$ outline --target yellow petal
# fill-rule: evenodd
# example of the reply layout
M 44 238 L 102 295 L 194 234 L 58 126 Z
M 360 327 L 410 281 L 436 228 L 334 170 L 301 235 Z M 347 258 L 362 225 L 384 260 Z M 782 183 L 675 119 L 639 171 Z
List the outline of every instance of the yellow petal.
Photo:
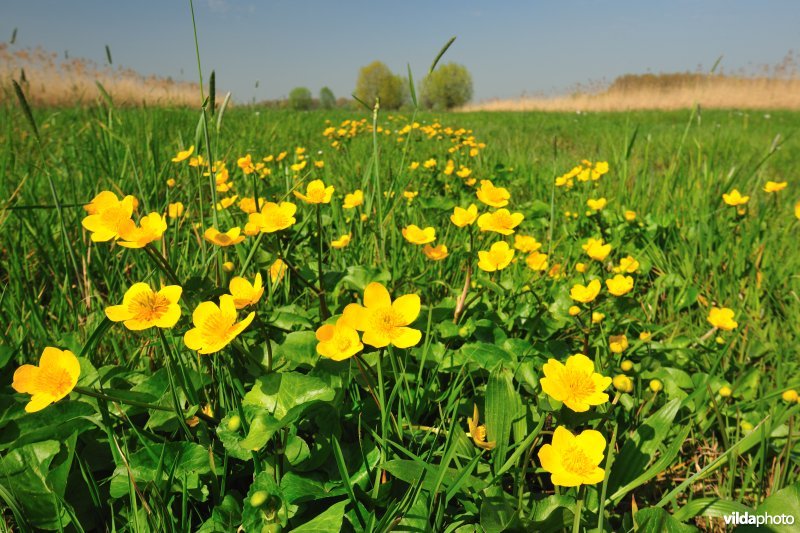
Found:
M 375 282 L 371 282 L 366 288 L 364 294 L 364 306 L 369 309 L 371 309 L 391 306 L 391 298 L 387 289 L 382 284 Z
M 166 298 L 173 304 L 177 304 L 182 294 L 182 287 L 177 285 L 170 285 L 164 287 L 158 291 L 158 294 Z
M 386 347 L 390 343 L 390 339 L 387 337 L 378 333 L 373 330 L 368 330 L 370 331 L 365 331 L 362 339 L 362 343 L 378 348 Z
M 202 337 L 199 328 L 194 328 L 187 331 L 184 336 L 184 342 L 187 347 L 191 350 L 197 351 L 202 348 Z
M 582 354 L 576 354 L 568 358 L 566 363 L 566 367 L 582 372 L 589 373 L 594 373 L 594 364 L 591 359 L 586 356 Z
M 55 401 L 55 398 L 49 394 L 42 393 L 38 394 L 34 394 L 28 404 L 26 404 L 25 409 L 26 412 L 31 413 L 39 411 L 43 409 Z
M 16 369 L 13 376 L 12 388 L 19 393 L 33 393 L 35 389 L 35 385 L 40 369 L 34 365 L 26 364 Z
M 421 303 L 418 295 L 414 294 L 410 294 L 399 297 L 392 304 L 393 311 L 402 316 L 404 326 L 410 324 L 416 320 L 420 312 Z
M 160 328 L 171 328 L 177 323 L 180 318 L 181 314 L 181 310 L 179 305 L 173 304 L 174 305 L 169 305 L 167 309 L 164 314 L 155 321 L 155 325 Z
M 405 327 L 401 327 L 394 330 L 399 333 L 392 339 L 391 343 L 398 348 L 406 348 L 417 345 L 421 339 L 421 331 L 416 329 Z
M 129 310 L 127 305 L 117 305 L 115 306 L 110 306 L 105 309 L 105 313 L 108 319 L 114 322 L 121 322 L 130 319 L 132 315 Z
M 205 322 L 209 317 L 214 315 L 219 312 L 219 307 L 212 302 L 202 302 L 197 306 L 193 312 L 192 318 L 195 325 L 199 325 Z

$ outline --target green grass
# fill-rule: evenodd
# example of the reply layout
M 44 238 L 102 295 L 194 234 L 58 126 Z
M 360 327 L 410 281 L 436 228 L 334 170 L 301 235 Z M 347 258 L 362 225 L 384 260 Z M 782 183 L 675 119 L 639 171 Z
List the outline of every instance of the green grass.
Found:
M 797 403 L 783 402 L 781 393 L 800 386 L 797 350 L 800 326 L 798 230 L 793 206 L 800 198 L 800 113 L 719 111 L 606 114 L 416 114 L 417 122 L 473 130 L 476 141 L 487 143 L 478 156 L 448 155 L 449 138 L 361 133 L 335 150 L 321 132 L 348 119 L 373 121 L 365 111 L 291 112 L 232 108 L 208 120 L 214 158 L 226 161 L 236 193 L 297 202 L 297 223 L 290 230 L 218 249 L 201 238 L 216 216 L 221 231 L 248 222 L 238 206 L 212 211 L 209 178 L 171 158 L 184 146 L 205 144 L 195 110 L 117 109 L 106 103 L 87 109 L 34 110 L 40 145 L 18 106 L 0 109 L 0 388 L 0 500 L 6 529 L 181 531 L 309 527 L 317 531 L 362 530 L 466 531 L 600 529 L 618 531 L 695 527 L 724 531 L 721 515 L 744 510 L 788 511 L 785 502 L 798 495 Z M 181 321 L 171 330 L 134 332 L 105 320 L 104 308 L 118 304 L 133 282 L 171 283 L 149 253 L 89 241 L 82 206 L 103 189 L 138 197 L 140 216 L 181 200 L 187 213 L 170 223 L 162 243 L 155 243 L 184 287 Z M 335 317 L 361 297 L 369 281 L 381 281 L 393 296 L 419 294 L 421 343 L 410 350 L 367 348 L 359 357 L 337 362 L 318 357 L 314 332 L 323 322 L 318 295 L 305 284 L 319 286 L 316 210 L 290 193 L 314 178 L 336 187 L 332 204 L 321 206 L 324 304 Z M 508 268 L 491 275 L 476 269 L 476 253 L 504 237 L 487 232 L 457 228 L 448 220 L 454 206 L 482 205 L 462 179 L 441 173 L 449 157 L 511 192 L 510 210 L 526 215 L 517 233 L 535 236 L 564 275 L 553 277 L 527 269 L 522 252 Z M 200 357 L 182 342 L 196 305 L 225 293 L 234 274 L 250 279 L 260 271 L 267 287 L 252 324 L 232 345 L 215 354 Z M 544 362 L 586 352 L 602 375 L 617 376 L 621 359 L 633 360 L 633 393 L 608 392 L 612 401 L 578 414 L 549 398 L 539 383 Z M 575 431 L 596 428 L 611 445 L 602 462 L 606 481 L 580 490 L 554 487 L 536 455 L 558 424 Z M 27 396 L 10 389 L 15 368 L 37 361 L 46 345 L 69 349 L 80 357 L 82 390 L 33 415 L 22 411 Z M 596 304 L 607 318 L 588 328 L 588 310 L 571 318 L 569 288 L 587 278 L 574 270 L 577 262 L 590 264 L 586 276 L 611 278 L 608 266 L 629 254 L 641 262 L 632 294 L 616 299 L 604 289 Z M 400 235 L 406 225 L 433 226 L 451 256 L 434 263 Z M 597 181 L 554 190 L 553 181 L 584 159 L 609 162 L 610 172 Z M 235 160 L 249 152 L 254 160 L 285 150 L 289 156 L 264 180 L 243 176 Z M 714 333 L 706 318 L 712 305 L 735 310 L 738 329 Z M 602 235 L 614 246 L 606 263 L 591 262 L 580 247 L 588 238 Z M 481 450 L 466 434 L 475 403 L 495 450 Z M 298 146 L 325 166 L 304 168 L 297 182 L 288 167 Z M 364 189 L 366 221 L 340 207 L 345 193 Z M 735 187 L 751 197 L 745 215 L 723 204 L 721 196 Z M 297 269 L 271 285 L 267 271 L 279 252 Z M 395 132 L 412 114 L 381 111 L 376 123 Z M 621 355 L 610 353 L 608 336 L 626 332 L 631 346 Z M 455 304 L 465 285 L 467 265 L 472 265 L 466 308 L 454 324 Z M 603 196 L 609 204 L 599 215 L 586 216 L 586 200 Z M 790 182 L 787 189 L 771 196 L 761 190 L 767 180 Z M 353 242 L 340 251 L 328 242 L 350 231 Z M 438 159 L 437 170 L 408 169 L 430 158 Z M 214 411 L 199 421 L 190 417 L 207 404 Z M 656 395 L 647 387 L 652 378 L 664 383 Z M 420 192 L 410 203 L 401 196 L 405 189 Z M 636 222 L 624 221 L 625 209 L 637 211 Z M 638 341 L 641 331 L 653 332 L 652 343 Z M 717 393 L 724 384 L 734 391 L 727 399 Z M 234 273 L 223 271 L 222 261 L 233 261 Z

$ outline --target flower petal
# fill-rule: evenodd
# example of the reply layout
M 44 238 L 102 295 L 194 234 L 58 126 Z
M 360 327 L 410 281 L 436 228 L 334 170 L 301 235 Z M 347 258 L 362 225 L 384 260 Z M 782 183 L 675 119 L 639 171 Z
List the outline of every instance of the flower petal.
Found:
M 422 334 L 420 330 L 406 327 L 395 328 L 395 332 L 400 332 L 392 338 L 391 343 L 398 348 L 406 348 L 414 346 L 420 342 Z M 364 342 L 366 342 L 366 332 Z
M 363 300 L 365 307 L 371 309 L 391 306 L 391 298 L 387 289 L 381 284 L 377 282 L 372 282 L 366 287 Z
M 34 393 L 36 380 L 40 371 L 39 367 L 29 364 L 25 364 L 16 369 L 13 376 L 12 388 L 19 393 Z
M 392 304 L 393 311 L 401 316 L 403 321 L 402 325 L 408 325 L 416 320 L 420 312 L 421 305 L 419 296 L 415 294 L 409 294 L 397 298 Z

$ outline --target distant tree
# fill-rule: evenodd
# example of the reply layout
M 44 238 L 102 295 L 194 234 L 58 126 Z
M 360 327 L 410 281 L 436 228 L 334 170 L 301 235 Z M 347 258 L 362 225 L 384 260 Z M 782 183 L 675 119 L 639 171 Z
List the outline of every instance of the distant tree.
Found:
M 320 89 L 319 98 L 320 107 L 324 109 L 330 109 L 336 106 L 336 99 L 334 94 L 332 90 L 326 86 Z
M 370 106 L 374 105 L 376 97 L 380 99 L 380 106 L 385 109 L 398 109 L 403 103 L 403 95 L 402 78 L 392 73 L 386 65 L 378 60 L 360 69 L 356 85 L 355 96 Z
M 289 94 L 289 107 L 295 110 L 309 110 L 312 106 L 312 93 L 307 87 L 295 87 Z
M 468 70 L 462 65 L 454 63 L 449 63 L 439 67 L 422 80 L 420 90 L 420 98 L 423 106 L 436 109 L 450 109 L 466 104 L 473 96 L 473 87 L 472 78 Z

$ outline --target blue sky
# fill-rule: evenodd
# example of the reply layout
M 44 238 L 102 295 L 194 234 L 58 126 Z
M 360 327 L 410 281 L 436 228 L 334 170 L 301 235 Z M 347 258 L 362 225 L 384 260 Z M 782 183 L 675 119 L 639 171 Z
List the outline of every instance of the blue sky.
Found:
M 220 90 L 231 90 L 235 101 L 284 97 L 295 86 L 307 86 L 316 94 L 322 86 L 329 86 L 338 97 L 352 93 L 359 68 L 379 58 L 395 72 L 404 73 L 409 62 L 417 80 L 424 74 L 441 46 L 453 35 L 459 37 L 443 60 L 464 63 L 473 75 L 476 100 L 565 91 L 581 82 L 611 80 L 619 74 L 695 70 L 699 65 L 708 70 L 721 55 L 723 69 L 731 71 L 778 63 L 791 48 L 800 51 L 800 0 L 582 0 L 544 1 L 409 0 L 398 2 L 355 0 L 194 0 L 204 75 L 215 69 Z M 188 0 L 3 0 L 0 10 L 0 40 L 8 42 L 15 27 L 19 28 L 15 48 L 40 45 L 50 51 L 105 62 L 104 45 L 109 44 L 115 63 L 140 72 L 196 81 L 197 69 Z

